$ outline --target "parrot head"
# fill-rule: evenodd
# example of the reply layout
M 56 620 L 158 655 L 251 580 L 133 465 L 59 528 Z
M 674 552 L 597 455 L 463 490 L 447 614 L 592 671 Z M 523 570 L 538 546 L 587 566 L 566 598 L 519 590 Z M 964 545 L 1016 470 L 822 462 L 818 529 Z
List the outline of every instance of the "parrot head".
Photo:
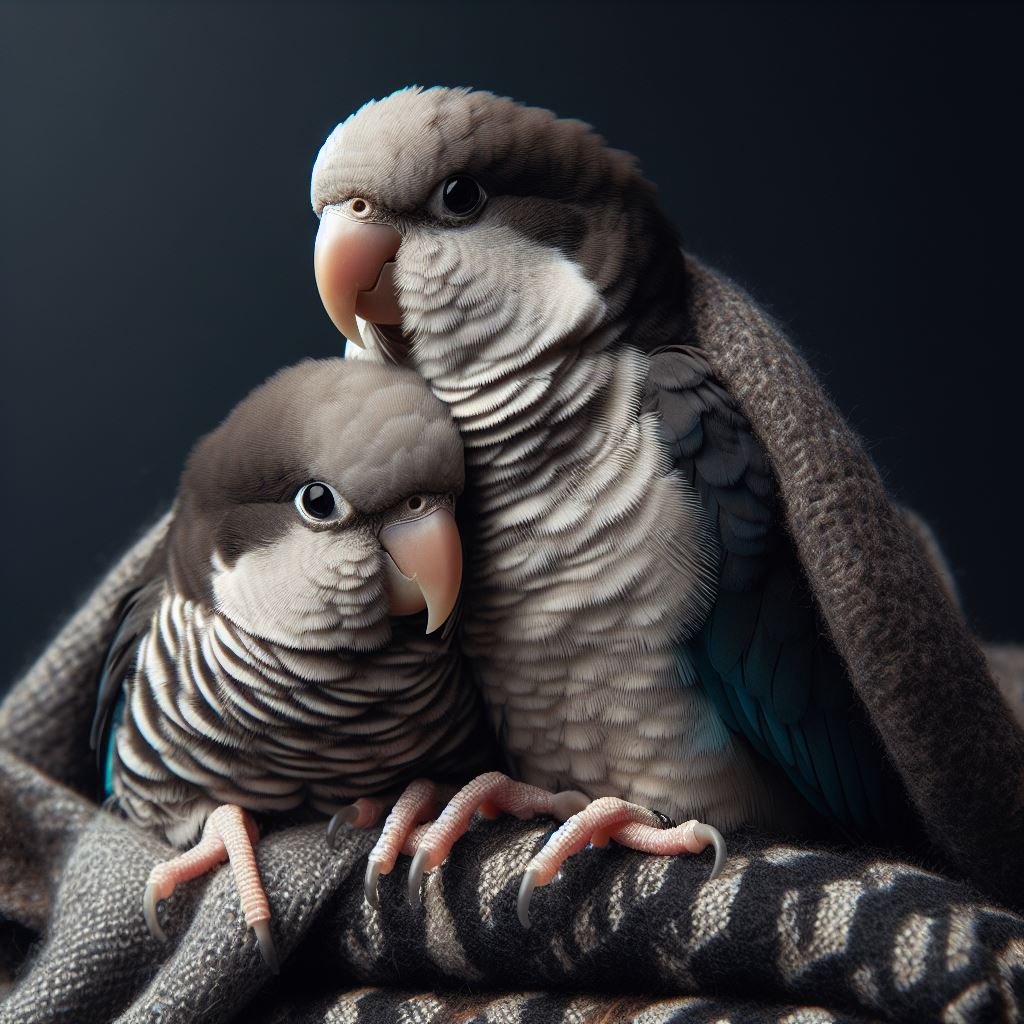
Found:
M 648 344 L 679 339 L 667 333 L 684 301 L 679 284 L 685 275 L 678 239 L 632 155 L 609 147 L 589 126 L 485 92 L 458 88 L 410 88 L 366 105 L 333 131 L 318 154 L 312 174 L 311 200 L 320 222 L 314 256 L 316 279 L 327 313 L 349 341 L 416 368 L 429 382 L 468 388 L 550 369 L 575 357 L 581 346 L 594 351 L 641 330 Z
M 462 551 L 453 511 L 464 481 L 462 444 L 448 412 L 413 371 L 365 362 L 311 359 L 278 373 L 241 402 L 218 428 L 202 439 L 191 453 L 181 480 L 167 551 L 172 584 L 183 597 L 203 602 L 252 635 L 299 650 L 376 650 L 391 640 L 390 616 L 427 610 L 427 633 L 440 627 L 454 608 L 461 583 Z

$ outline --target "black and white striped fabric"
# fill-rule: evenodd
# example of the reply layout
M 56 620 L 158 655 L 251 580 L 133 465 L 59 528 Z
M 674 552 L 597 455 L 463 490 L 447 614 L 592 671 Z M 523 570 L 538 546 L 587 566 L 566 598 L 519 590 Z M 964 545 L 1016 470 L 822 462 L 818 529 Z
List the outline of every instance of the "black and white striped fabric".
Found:
M 381 910 L 371 909 L 362 898 L 362 873 L 373 834 L 350 832 L 335 852 L 328 849 L 320 826 L 301 826 L 272 834 L 260 842 L 257 855 L 274 914 L 272 925 L 283 963 L 281 977 L 270 977 L 240 914 L 228 871 L 184 887 L 166 905 L 167 947 L 150 937 L 141 914 L 140 897 L 148 870 L 169 851 L 149 834 L 90 806 L 10 754 L 0 753 L 0 808 L 4 820 L 21 819 L 20 836 L 4 836 L 0 907 L 6 916 L 0 946 L 8 958 L 46 931 L 44 942 L 0 1008 L 3 1024 L 37 1024 L 52 1020 L 150 1022 L 228 1021 L 406 1022 L 695 1021 L 764 1022 L 910 1021 L 976 1022 L 1017 1020 L 1024 1014 L 1024 919 L 937 874 L 881 857 L 806 849 L 750 838 L 738 839 L 724 874 L 709 882 L 707 857 L 658 858 L 618 848 L 590 849 L 573 859 L 558 881 L 535 894 L 532 929 L 523 930 L 516 919 L 515 895 L 522 870 L 554 824 L 506 821 L 478 823 L 424 887 L 424 907 L 414 910 L 405 899 L 407 860 L 381 884 Z M 17 857 L 30 851 L 55 866 L 69 850 L 52 909 L 37 894 L 35 923 L 30 926 L 32 900 L 12 883 Z

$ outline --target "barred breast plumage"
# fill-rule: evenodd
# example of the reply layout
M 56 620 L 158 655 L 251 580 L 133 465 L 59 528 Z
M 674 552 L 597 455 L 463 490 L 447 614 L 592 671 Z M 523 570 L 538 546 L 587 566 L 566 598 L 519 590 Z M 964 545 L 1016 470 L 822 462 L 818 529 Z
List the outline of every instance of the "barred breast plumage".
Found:
M 358 797 L 390 792 L 422 773 L 436 778 L 463 779 L 488 746 L 472 742 L 480 724 L 481 708 L 474 688 L 464 683 L 451 637 L 425 637 L 420 623 L 398 624 L 383 651 L 350 656 L 306 650 L 287 647 L 260 639 L 219 614 L 166 588 L 138 651 L 137 667 L 126 687 L 126 715 L 116 734 L 112 780 L 117 802 L 135 821 L 160 828 L 177 846 L 193 841 L 210 809 L 228 802 L 259 812 L 284 812 L 306 807 L 328 815 Z
M 414 87 L 365 105 L 330 133 L 314 164 L 310 195 L 319 223 L 314 270 L 326 311 L 352 342 L 368 342 L 368 355 L 415 367 L 448 406 L 461 428 L 478 517 L 465 643 L 522 778 L 545 788 L 578 787 L 591 796 L 623 797 L 677 816 L 696 814 L 728 828 L 751 824 L 783 831 L 840 826 L 888 836 L 907 818 L 908 804 L 896 783 L 804 579 L 799 553 L 790 541 L 770 462 L 743 411 L 744 396 L 731 393 L 698 347 L 710 326 L 722 351 L 750 329 L 748 302 L 734 293 L 712 325 L 704 318 L 708 277 L 680 249 L 678 235 L 632 156 L 611 147 L 589 126 L 481 90 Z M 360 303 L 361 281 L 379 277 L 373 302 Z M 393 235 L 385 258 L 368 240 Z
M 479 695 L 464 673 L 451 628 L 436 632 L 454 607 L 461 578 L 461 549 L 453 512 L 463 481 L 462 446 L 448 412 L 413 372 L 338 360 L 309 361 L 279 374 L 239 405 L 222 425 L 196 446 L 183 475 L 167 543 L 154 555 L 143 586 L 127 600 L 103 673 L 93 741 L 107 757 L 108 789 L 125 813 L 181 846 L 193 842 L 213 809 L 227 803 L 255 813 L 328 814 L 362 796 L 389 796 L 417 775 L 462 782 L 485 763 L 493 748 Z M 109 747 L 101 739 L 117 700 L 123 707 Z

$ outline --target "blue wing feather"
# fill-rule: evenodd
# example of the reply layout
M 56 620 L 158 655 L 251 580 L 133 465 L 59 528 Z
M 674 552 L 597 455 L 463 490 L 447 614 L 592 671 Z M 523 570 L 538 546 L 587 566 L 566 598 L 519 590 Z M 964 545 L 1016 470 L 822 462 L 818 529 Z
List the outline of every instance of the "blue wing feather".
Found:
M 722 592 L 719 597 L 707 623 L 708 651 L 711 663 L 717 672 L 722 675 L 729 673 L 740 661 L 749 647 L 758 623 L 760 609 L 758 603 L 741 599 L 729 592 Z
M 891 798 L 895 780 L 814 606 L 795 553 L 775 508 L 773 479 L 767 459 L 733 400 L 714 380 L 701 350 L 684 345 L 651 351 L 651 371 L 645 408 L 659 413 L 663 434 L 680 473 L 695 485 L 713 522 L 717 523 L 721 549 L 718 597 L 701 631 L 687 644 L 700 684 L 729 729 L 742 735 L 758 753 L 778 764 L 814 808 L 843 825 L 868 830 L 882 826 L 903 801 Z
M 776 754 L 776 758 L 788 770 L 795 768 L 796 764 L 796 756 L 790 736 L 789 727 L 776 715 L 762 713 L 762 719 Z
M 119 606 L 112 635 L 98 678 L 96 707 L 90 734 L 90 747 L 95 752 L 97 769 L 103 778 L 104 796 L 111 796 L 111 778 L 114 742 L 114 735 L 124 713 L 123 687 L 134 668 L 139 645 L 150 624 L 151 615 L 158 604 L 163 581 L 157 576 L 126 595 Z
M 103 794 L 104 798 L 112 796 L 114 791 L 113 780 L 114 756 L 117 730 L 123 720 L 125 705 L 125 698 L 123 690 L 111 715 L 106 735 L 103 780 Z

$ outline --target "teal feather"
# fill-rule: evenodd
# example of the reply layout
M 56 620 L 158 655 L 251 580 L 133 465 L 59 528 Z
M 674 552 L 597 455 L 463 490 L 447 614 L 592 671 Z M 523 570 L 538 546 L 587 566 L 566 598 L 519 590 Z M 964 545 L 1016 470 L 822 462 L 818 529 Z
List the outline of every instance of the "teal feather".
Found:
M 756 752 L 779 765 L 815 809 L 843 825 L 872 828 L 885 824 L 888 834 L 907 814 L 905 793 L 896 781 L 816 607 L 776 504 L 774 476 L 765 454 L 733 398 L 714 381 L 705 354 L 685 345 L 652 350 L 647 408 L 658 414 L 679 474 L 695 486 L 710 523 L 716 525 L 721 554 L 716 602 L 702 628 L 687 646 L 699 684 L 728 728 L 744 737 Z
M 725 677 L 725 681 L 731 693 L 735 698 L 750 731 L 760 742 L 764 742 L 759 719 L 759 707 L 747 689 L 743 679 L 742 663 L 738 663 Z
M 832 816 L 842 823 L 849 820 L 848 810 L 830 736 L 822 713 L 816 709 L 804 717 L 803 728 L 817 781 Z
M 789 727 L 775 715 L 770 713 L 763 713 L 762 718 L 769 733 L 780 760 L 787 768 L 795 767 L 796 757 L 789 734 Z
M 869 812 L 858 765 L 859 759 L 854 749 L 851 735 L 845 723 L 826 713 L 823 717 L 827 726 L 832 749 L 850 818 L 857 827 L 864 828 L 869 825 Z
M 790 725 L 789 730 L 795 757 L 795 766 L 800 777 L 809 785 L 816 785 L 816 779 L 806 739 L 801 728 Z
M 743 733 L 735 710 L 726 693 L 722 678 L 712 665 L 708 656 L 704 636 L 702 634 L 696 638 L 690 648 L 694 667 L 702 688 L 710 699 L 715 710 L 730 730 L 736 733 Z
M 759 618 L 759 602 L 751 599 L 750 594 L 721 592 L 712 611 L 709 621 L 709 636 L 708 651 L 711 662 L 718 673 L 724 676 L 731 672 L 749 647 Z
M 111 717 L 106 743 L 103 794 L 105 798 L 113 796 L 113 773 L 116 744 L 116 733 L 124 718 L 125 706 L 125 698 L 123 692 L 119 698 Z
M 781 646 L 769 683 L 769 691 L 765 696 L 770 702 L 772 708 L 782 721 L 791 724 L 798 722 L 806 711 L 811 702 L 812 672 L 814 649 L 806 637 Z

